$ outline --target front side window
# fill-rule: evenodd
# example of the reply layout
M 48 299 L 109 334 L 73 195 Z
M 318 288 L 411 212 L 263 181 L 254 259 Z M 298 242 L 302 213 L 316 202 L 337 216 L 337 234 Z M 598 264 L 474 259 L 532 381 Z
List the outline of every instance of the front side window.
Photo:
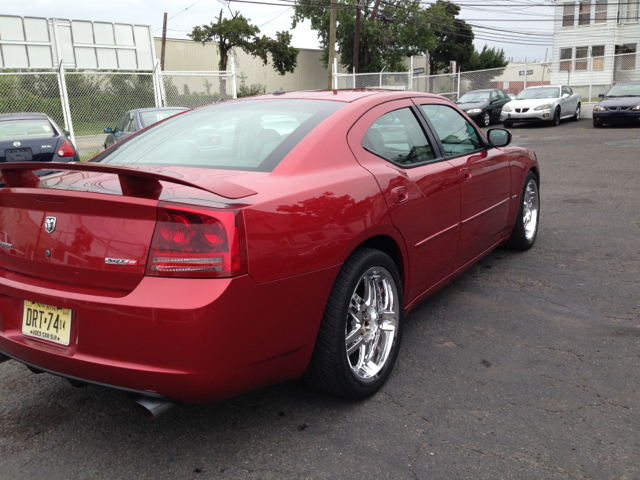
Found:
M 578 71 L 583 70 L 581 71 L 587 70 L 588 66 L 588 62 L 587 58 L 588 58 L 589 47 L 576 47 L 576 57 L 575 70 Z
M 591 5 L 590 1 L 586 2 L 581 2 L 579 6 L 579 16 L 578 25 L 590 25 L 590 13 Z
M 123 115 L 120 118 L 117 123 L 115 127 L 115 132 L 120 132 L 124 131 L 125 124 L 126 124 L 129 118 L 129 114 L 128 112 Z
M 575 3 L 568 3 L 563 5 L 563 19 L 562 26 L 565 27 L 574 26 L 575 22 L 574 18 L 575 16 Z
M 421 105 L 420 107 L 430 121 L 434 129 L 444 148 L 445 155 L 450 156 L 462 155 L 479 149 L 483 147 L 483 143 L 474 127 L 466 121 L 464 117 L 451 107 L 440 105 Z
M 566 71 L 566 72 L 570 71 L 571 66 L 572 52 L 572 48 L 561 48 L 560 51 L 560 71 Z
M 27 138 L 50 138 L 55 136 L 54 131 L 49 121 L 45 120 L 33 119 L 35 120 L 12 120 L 0 122 L 0 141 Z
M 608 0 L 596 0 L 595 9 L 595 18 L 594 23 L 598 24 L 607 22 L 607 16 Z
M 135 115 L 132 111 L 129 115 L 122 130 L 123 132 L 130 133 L 135 132 Z
M 506 93 L 501 90 L 497 90 L 498 94 L 501 100 L 509 100 L 509 98 Z
M 566 95 L 571 95 L 571 93 L 569 89 L 567 88 L 569 87 L 562 87 L 562 95 L 568 94 Z
M 154 125 L 147 129 L 105 151 L 93 161 L 130 165 L 162 165 L 269 172 L 273 170 L 298 143 L 317 126 L 343 106 L 343 102 L 316 100 L 275 99 L 271 100 L 255 100 L 217 104 L 193 110 Z
M 409 166 L 426 162 L 435 159 L 434 151 L 410 108 L 403 108 L 384 115 L 377 119 L 367 131 L 362 141 L 363 148 L 384 159 L 402 166 Z
M 592 46 L 592 55 L 593 59 L 592 62 L 592 66 L 593 70 L 604 70 L 604 56 L 605 48 L 603 44 L 599 46 Z
M 497 101 L 498 99 L 498 95 L 496 91 L 493 91 L 491 94 L 491 101 Z

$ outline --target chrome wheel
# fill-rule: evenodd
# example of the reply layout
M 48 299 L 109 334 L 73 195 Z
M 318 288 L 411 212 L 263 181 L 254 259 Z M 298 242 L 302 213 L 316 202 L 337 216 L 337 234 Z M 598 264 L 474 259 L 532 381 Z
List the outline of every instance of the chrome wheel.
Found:
M 581 106 L 582 105 L 578 104 L 576 110 L 574 118 L 574 121 L 578 121 L 580 118 Z
M 367 270 L 360 279 L 351 297 L 345 331 L 345 349 L 347 360 L 353 374 L 363 383 L 369 383 L 375 381 L 389 358 L 398 330 L 398 320 L 400 316 L 398 292 L 394 279 L 390 272 L 382 267 L 375 266 Z
M 536 234 L 538 221 L 539 203 L 539 198 L 537 184 L 534 179 L 530 179 L 526 186 L 523 198 L 523 206 L 522 210 L 523 214 L 524 237 L 529 241 L 533 240 Z
M 484 120 L 484 126 L 486 127 L 490 126 L 490 116 L 489 112 L 485 112 L 483 120 Z

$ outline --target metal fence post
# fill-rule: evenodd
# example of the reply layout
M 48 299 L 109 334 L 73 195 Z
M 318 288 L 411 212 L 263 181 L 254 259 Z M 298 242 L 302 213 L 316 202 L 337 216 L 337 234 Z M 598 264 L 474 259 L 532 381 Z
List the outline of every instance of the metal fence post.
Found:
M 353 89 L 356 89 L 356 75 L 357 74 L 353 73 Z
M 235 62 L 233 55 L 230 60 L 231 60 L 231 66 L 232 86 L 232 97 L 233 99 L 237 99 L 236 81 Z
M 338 88 L 338 79 L 337 81 L 338 70 L 337 57 L 334 57 L 333 70 L 333 88 L 336 89 Z
M 524 87 L 526 90 L 527 86 L 527 64 L 525 61 L 524 68 Z
M 66 86 L 66 81 L 62 58 L 60 58 L 59 65 L 58 73 L 58 77 L 60 93 L 60 98 L 63 111 L 63 115 L 66 127 L 69 132 L 69 136 L 72 143 L 76 145 L 75 137 L 69 102 L 69 99 Z
M 588 103 L 592 103 L 592 94 L 593 74 L 593 57 L 590 58 L 589 67 L 589 98 Z
M 410 58 L 410 62 L 409 79 L 409 90 L 412 91 L 413 91 L 413 77 L 414 63 L 414 59 L 413 54 Z
M 162 107 L 162 99 L 160 87 L 160 80 L 158 72 L 159 70 L 159 64 L 160 66 L 159 60 L 156 59 L 156 62 L 154 68 L 152 77 L 153 81 L 154 89 L 154 96 L 156 109 Z
M 458 73 L 458 80 L 457 91 L 457 95 L 456 99 L 457 101 L 460 97 L 461 81 L 461 70 L 459 70 Z

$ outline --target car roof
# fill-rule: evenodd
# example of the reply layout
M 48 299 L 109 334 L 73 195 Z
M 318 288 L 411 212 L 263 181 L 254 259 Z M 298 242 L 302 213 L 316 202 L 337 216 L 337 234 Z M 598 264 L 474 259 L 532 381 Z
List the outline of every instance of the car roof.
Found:
M 422 97 L 442 99 L 443 97 L 439 95 L 401 90 L 377 89 L 347 89 L 343 90 L 323 90 L 299 91 L 279 93 L 244 98 L 240 101 L 260 99 L 298 99 L 321 100 L 335 101 L 351 103 L 361 99 L 375 97 L 381 100 L 390 100 L 411 97 Z
M 566 85 L 544 85 L 540 86 L 535 86 L 527 87 L 526 89 L 546 88 L 556 88 L 569 87 Z
M 163 111 L 173 110 L 182 111 L 190 110 L 189 108 L 183 107 L 151 107 L 149 108 L 142 108 L 129 110 L 129 112 L 133 112 L 142 113 L 146 112 Z
M 27 112 L 20 112 L 18 113 L 0 114 L 0 121 L 22 120 L 33 119 L 43 119 L 52 120 L 49 116 L 43 113 Z
M 614 85 L 640 85 L 640 81 L 630 81 L 628 82 L 618 82 Z
M 479 89 L 466 92 L 466 93 L 483 92 L 490 92 L 496 90 L 500 90 L 497 88 L 492 88 L 490 89 Z

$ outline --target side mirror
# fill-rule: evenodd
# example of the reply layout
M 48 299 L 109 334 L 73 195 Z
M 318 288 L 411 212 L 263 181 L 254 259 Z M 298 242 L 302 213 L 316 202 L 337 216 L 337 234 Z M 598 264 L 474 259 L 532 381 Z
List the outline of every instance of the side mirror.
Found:
M 105 128 L 104 131 L 104 133 L 111 134 L 109 133 L 113 133 L 113 129 L 111 128 Z
M 511 143 L 512 137 L 511 133 L 505 129 L 500 129 L 492 129 L 488 131 L 488 139 L 491 146 L 496 147 L 503 147 L 508 145 Z
M 66 136 L 70 136 L 70 132 L 67 130 L 62 130 L 62 133 Z
M 564 94 L 563 94 L 561 98 L 565 99 L 570 97 L 571 96 L 567 93 L 566 93 Z
M 601 93 L 599 94 L 598 95 L 599 98 L 603 98 L 603 99 L 605 98 L 605 94 Z

